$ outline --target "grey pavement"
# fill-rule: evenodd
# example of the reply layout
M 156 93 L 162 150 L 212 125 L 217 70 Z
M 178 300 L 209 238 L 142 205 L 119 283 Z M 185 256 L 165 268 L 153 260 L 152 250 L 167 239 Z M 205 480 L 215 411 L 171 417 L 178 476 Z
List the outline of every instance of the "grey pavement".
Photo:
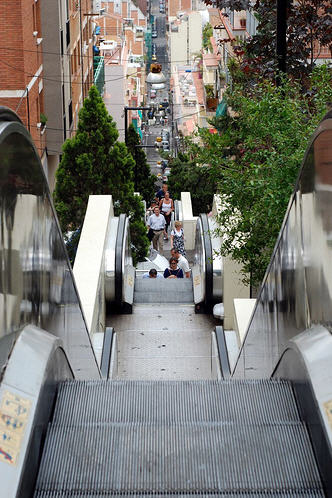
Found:
M 105 90 L 103 98 L 106 108 L 116 123 L 119 134 L 119 141 L 124 141 L 124 109 L 125 105 L 124 82 L 124 70 L 123 66 L 115 64 L 105 64 Z

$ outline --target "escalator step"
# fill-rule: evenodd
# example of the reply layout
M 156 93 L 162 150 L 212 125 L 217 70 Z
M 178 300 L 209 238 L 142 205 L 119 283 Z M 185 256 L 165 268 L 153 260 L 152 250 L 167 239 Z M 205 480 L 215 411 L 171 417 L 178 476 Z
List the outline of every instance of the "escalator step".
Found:
M 184 496 L 189 494 L 207 496 L 324 496 L 320 488 L 320 481 L 311 450 L 310 443 L 305 427 L 300 423 L 270 424 L 253 425 L 216 422 L 191 422 L 172 424 L 146 423 L 113 423 L 88 424 L 84 426 L 72 427 L 50 426 L 36 489 L 35 498 L 58 496 L 126 496 L 153 495 Z
M 251 380 L 253 381 L 229 381 L 111 381 L 69 381 L 61 384 L 53 420 L 53 424 L 70 425 L 84 424 L 91 422 L 151 422 L 155 423 L 227 421 L 232 422 L 244 422 L 248 424 L 289 422 L 299 420 L 297 409 L 290 383 L 281 381 Z

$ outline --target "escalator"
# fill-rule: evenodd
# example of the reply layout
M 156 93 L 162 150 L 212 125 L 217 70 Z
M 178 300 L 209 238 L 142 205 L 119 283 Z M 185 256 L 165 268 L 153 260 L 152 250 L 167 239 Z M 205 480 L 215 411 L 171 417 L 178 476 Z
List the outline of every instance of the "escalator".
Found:
M 308 433 L 299 416 L 290 383 L 278 381 L 154 382 L 126 382 L 88 381 L 84 382 L 66 382 L 60 385 L 53 420 L 49 427 L 35 492 L 35 498 L 66 497 L 141 496 L 242 496 L 315 497 L 324 496 Z
M 60 232 L 38 156 L 27 132 L 14 114 L 0 109 L 0 151 L 6 159 L 0 170 L 1 185 L 0 350 L 1 381 L 0 388 L 0 469 L 1 495 L 5 497 L 79 497 L 132 496 L 309 497 L 332 496 L 331 468 L 332 426 L 332 346 L 327 298 L 315 309 L 312 305 L 312 293 L 304 301 L 307 322 L 303 323 L 299 307 L 272 305 L 264 286 L 231 380 L 204 380 L 196 357 L 197 380 L 102 380 L 94 354 Z M 130 280 L 131 268 L 125 279 L 126 216 L 118 219 L 112 242 L 119 251 L 119 260 L 110 273 L 110 302 L 131 304 L 134 289 L 127 300 L 123 283 Z M 298 285 L 302 265 L 290 268 L 292 250 L 286 222 L 281 236 L 288 241 L 288 252 L 280 250 L 280 240 L 276 254 L 281 255 L 279 278 L 271 282 L 272 262 L 265 280 L 270 290 L 295 278 Z M 220 289 L 214 288 L 213 277 L 223 270 L 212 265 L 213 242 L 204 242 L 205 256 L 199 263 L 212 271 L 201 286 L 197 303 L 210 307 L 210 302 L 220 298 Z M 323 279 L 307 280 L 310 268 L 305 267 L 306 291 L 314 280 L 312 291 L 326 297 L 327 282 L 321 290 L 317 284 Z M 314 140 L 326 131 L 332 134 L 332 115 L 315 135 Z M 211 229 L 209 220 L 200 217 L 202 239 Z M 307 175 L 300 186 L 307 195 L 314 176 Z M 184 317 L 189 329 L 203 316 L 188 316 Z M 138 325 L 127 334 L 140 333 Z M 159 320 L 158 313 L 148 321 Z M 327 221 L 322 211 L 322 226 Z M 294 197 L 300 203 L 298 189 Z M 301 209 L 310 207 L 302 201 Z M 275 320 L 271 320 L 272 313 L 277 312 Z

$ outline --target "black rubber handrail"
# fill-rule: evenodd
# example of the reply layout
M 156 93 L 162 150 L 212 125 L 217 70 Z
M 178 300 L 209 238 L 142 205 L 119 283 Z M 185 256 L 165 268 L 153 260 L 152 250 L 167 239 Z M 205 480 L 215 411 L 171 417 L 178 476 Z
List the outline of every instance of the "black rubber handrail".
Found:
M 205 298 L 204 303 L 206 307 L 212 306 L 213 302 L 213 257 L 211 239 L 209 229 L 208 219 L 207 214 L 203 213 L 200 216 L 202 228 L 203 241 L 205 253 Z
M 21 120 L 15 112 L 8 108 L 3 106 L 0 106 L 0 121 L 15 122 L 21 123 L 22 125 L 22 121 Z
M 104 335 L 102 354 L 100 367 L 101 373 L 103 379 L 108 379 L 109 377 L 109 373 L 111 361 L 112 349 L 113 343 L 114 331 L 113 327 L 106 327 L 106 329 Z
M 125 236 L 126 222 L 127 216 L 124 214 L 120 214 L 119 219 L 117 233 L 115 249 L 115 302 L 116 306 L 121 307 L 122 303 L 123 291 L 123 271 L 124 269 L 122 264 L 123 258 L 123 252 L 125 249 L 124 245 L 125 243 Z
M 228 354 L 224 330 L 222 326 L 216 326 L 215 329 L 218 351 L 219 362 L 222 375 L 223 379 L 229 379 L 231 376 L 231 371 L 230 367 Z

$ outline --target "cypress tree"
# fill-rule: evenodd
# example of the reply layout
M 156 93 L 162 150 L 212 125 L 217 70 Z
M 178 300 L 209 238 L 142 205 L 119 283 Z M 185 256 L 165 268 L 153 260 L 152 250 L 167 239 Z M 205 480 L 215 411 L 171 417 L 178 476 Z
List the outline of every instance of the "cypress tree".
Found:
M 140 138 L 132 123 L 128 128 L 127 139 L 127 146 L 135 162 L 134 169 L 134 177 L 136 189 L 148 204 L 154 196 L 155 190 L 155 184 L 157 180 L 156 176 L 151 174 L 151 170 L 147 160 L 144 148 L 140 147 Z
M 72 138 L 66 140 L 63 146 L 63 152 L 62 159 L 56 174 L 56 186 L 54 194 L 55 204 L 62 230 L 65 235 L 69 231 L 80 231 L 83 223 L 89 195 L 100 195 L 111 194 L 113 199 L 115 214 L 126 213 L 131 219 L 131 231 L 134 253 L 134 262 L 144 257 L 147 251 L 148 243 L 144 221 L 144 208 L 140 198 L 134 195 L 133 173 L 134 161 L 125 144 L 117 141 L 118 135 L 115 122 L 109 114 L 101 97 L 96 87 L 92 86 L 79 113 L 79 121 L 76 135 Z

